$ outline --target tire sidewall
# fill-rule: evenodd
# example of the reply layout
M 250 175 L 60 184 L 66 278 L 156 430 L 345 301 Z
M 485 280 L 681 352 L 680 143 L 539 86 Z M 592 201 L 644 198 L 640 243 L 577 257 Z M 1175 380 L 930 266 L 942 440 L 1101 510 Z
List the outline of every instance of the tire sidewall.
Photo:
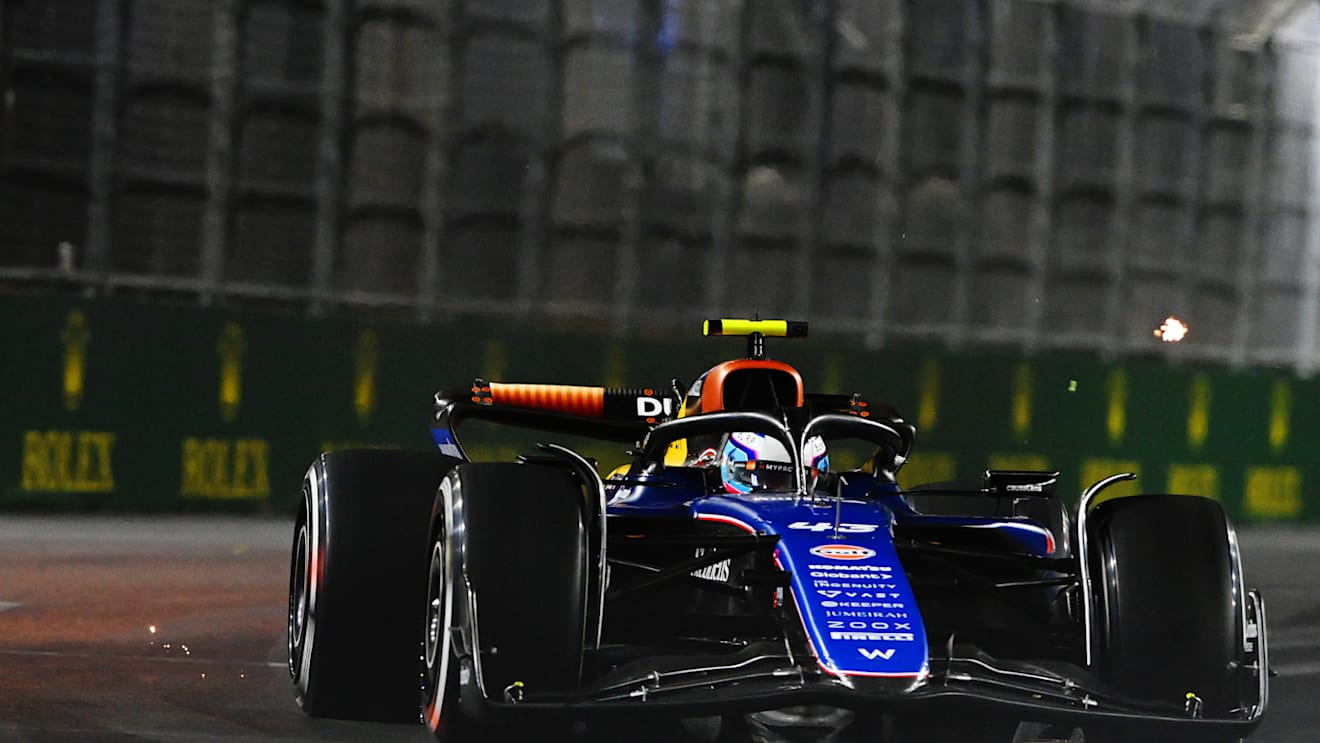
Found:
M 451 472 L 442 482 L 438 490 L 431 523 L 431 546 L 428 581 L 426 625 L 423 629 L 423 644 L 421 656 L 421 680 L 422 719 L 434 736 L 442 740 L 450 737 L 458 723 L 459 660 L 454 649 L 450 628 L 456 625 L 454 613 L 457 605 L 454 594 L 461 577 L 458 545 L 448 524 L 455 523 L 455 491 L 457 487 L 457 475 Z M 438 599 L 441 605 L 433 608 L 430 604 Z
M 1142 495 L 1115 499 L 1099 505 L 1093 515 L 1092 559 L 1096 577 L 1096 630 L 1100 640 L 1098 663 L 1102 677 L 1124 693 L 1144 699 L 1181 703 L 1190 692 L 1204 699 L 1206 717 L 1225 717 L 1239 705 L 1237 680 L 1232 669 L 1242 661 L 1242 591 L 1228 524 L 1218 503 L 1198 496 Z

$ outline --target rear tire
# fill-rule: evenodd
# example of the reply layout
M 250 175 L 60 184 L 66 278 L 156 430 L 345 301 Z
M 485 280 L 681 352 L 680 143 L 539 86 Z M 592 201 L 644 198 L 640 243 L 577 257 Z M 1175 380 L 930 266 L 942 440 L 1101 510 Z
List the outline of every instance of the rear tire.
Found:
M 539 721 L 534 729 L 484 717 L 484 698 L 502 702 L 506 690 L 519 683 L 527 692 L 572 690 L 580 683 L 586 623 L 588 543 L 582 486 L 566 469 L 532 464 L 486 463 L 460 465 L 441 485 L 434 507 L 423 629 L 423 719 L 436 739 L 450 743 L 552 740 L 567 736 L 570 720 Z M 478 637 L 482 687 L 478 686 L 473 648 L 460 647 L 451 628 L 461 628 L 464 638 Z M 469 587 L 476 598 L 475 633 L 467 595 Z
M 1244 596 L 1236 570 L 1230 527 L 1218 502 L 1197 496 L 1144 495 L 1113 499 L 1099 504 L 1089 518 L 1092 563 L 1095 577 L 1097 628 L 1100 645 L 1097 661 L 1102 678 L 1122 692 L 1137 698 L 1181 705 L 1190 692 L 1201 698 L 1204 718 L 1228 718 L 1240 704 L 1235 666 L 1241 659 L 1243 644 L 1240 599 Z M 1118 740 L 1118 732 L 1088 731 L 1086 741 Z M 1142 733 L 1140 739 L 1159 743 L 1188 740 L 1178 735 L 1161 738 Z M 1199 733 L 1195 741 L 1238 741 L 1235 735 L 1216 737 Z M 1131 739 L 1130 730 L 1121 739 Z
M 460 460 L 433 453 L 386 450 L 351 450 L 323 454 L 312 464 L 303 482 L 303 499 L 296 522 L 289 579 L 288 650 L 289 670 L 298 702 L 306 714 L 314 717 L 414 723 L 418 721 L 416 660 L 426 573 L 424 560 L 430 511 L 439 482 Z

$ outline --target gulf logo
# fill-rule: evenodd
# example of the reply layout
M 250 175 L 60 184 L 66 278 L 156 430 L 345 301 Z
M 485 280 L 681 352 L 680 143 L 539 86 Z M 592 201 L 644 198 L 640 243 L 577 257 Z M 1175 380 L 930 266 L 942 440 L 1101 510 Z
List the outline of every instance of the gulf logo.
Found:
M 874 550 L 859 546 L 843 544 L 823 544 L 812 547 L 809 551 L 812 555 L 823 558 L 835 560 L 860 560 L 872 557 L 876 554 Z

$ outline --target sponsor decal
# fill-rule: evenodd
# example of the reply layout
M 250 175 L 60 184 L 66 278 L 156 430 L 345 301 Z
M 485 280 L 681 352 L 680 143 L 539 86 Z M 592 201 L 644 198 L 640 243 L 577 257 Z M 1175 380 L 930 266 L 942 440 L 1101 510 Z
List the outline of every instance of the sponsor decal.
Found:
M 829 620 L 827 628 L 833 630 L 854 630 L 875 631 L 904 630 L 911 634 L 911 622 L 864 621 L 856 620 L 851 621 L 835 620 Z M 909 633 L 908 640 L 912 639 Z
M 730 560 L 725 560 L 720 562 L 692 572 L 693 577 L 720 582 L 728 582 L 730 575 Z
M 877 588 L 891 589 L 887 592 L 857 591 L 825 590 L 818 589 L 817 593 L 831 599 L 841 596 L 848 598 L 889 598 L 897 595 L 891 591 L 898 589 L 896 584 L 874 584 Z
M 824 611 L 825 617 L 830 618 L 861 619 L 907 619 L 909 616 L 907 612 L 901 611 L 885 611 L 863 610 L 859 611 L 845 610 L 829 609 Z
M 1036 484 L 1007 484 L 1004 489 L 1008 492 L 1020 492 L 1041 493 L 1045 491 L 1043 484 Z
M 691 573 L 692 577 L 719 582 L 726 582 L 730 579 L 731 565 L 731 560 L 727 559 L 720 562 L 696 570 Z M 706 554 L 706 548 L 697 548 L 695 558 L 700 558 Z
M 647 418 L 662 416 L 673 416 L 674 401 L 672 398 L 659 398 L 642 395 L 636 398 L 636 413 L 638 417 Z
M 114 491 L 113 451 L 117 436 L 114 432 L 58 430 L 31 430 L 25 432 L 23 439 L 21 489 L 26 492 L 57 492 L 104 493 Z
M 809 552 L 814 556 L 834 560 L 862 560 L 875 556 L 876 552 L 868 548 L 854 545 L 842 544 L 823 544 L 810 548 Z
M 839 589 L 872 590 L 890 588 L 894 584 L 867 582 L 835 582 L 823 580 L 814 580 L 812 584 L 819 588 Z M 834 577 L 852 577 L 839 575 Z
M 848 573 L 813 571 L 809 575 L 814 578 L 852 579 L 852 582 L 839 583 L 837 587 L 852 588 L 875 588 L 885 584 L 870 582 L 857 582 L 857 579 L 867 578 L 885 580 L 889 580 L 894 577 L 888 574 L 871 576 L 860 576 Z M 817 584 L 823 585 L 822 581 L 816 581 Z
M 897 633 L 863 632 L 831 632 L 830 637 L 834 640 L 869 641 L 887 641 L 910 642 L 915 640 L 914 635 L 910 633 Z
M 858 652 L 863 656 L 869 660 L 876 660 L 877 658 L 885 660 L 889 660 L 895 652 L 895 649 L 877 649 L 857 648 Z
M 831 522 L 817 522 L 797 521 L 788 525 L 788 529 L 816 532 L 829 532 L 835 530 L 835 524 Z M 875 532 L 880 528 L 877 524 L 841 523 L 836 526 L 839 534 L 863 534 Z
M 432 429 L 432 438 L 437 445 L 440 452 L 444 455 L 460 459 L 464 459 L 462 452 L 458 445 L 456 440 L 450 431 L 443 429 Z
M 269 473 L 270 443 L 263 439 L 237 439 L 185 438 L 182 443 L 181 482 L 180 495 L 187 497 L 226 499 L 249 498 L 267 498 L 270 494 Z
M 907 607 L 902 601 L 894 602 L 850 602 L 822 601 L 820 605 L 824 608 L 842 608 L 863 609 L 868 608 L 891 609 L 903 609 Z
M 812 570 L 850 571 L 865 572 L 878 572 L 893 573 L 893 568 L 889 566 L 865 565 L 843 565 L 821 564 L 814 564 L 807 567 Z M 838 545 L 821 545 L 821 547 L 834 546 Z

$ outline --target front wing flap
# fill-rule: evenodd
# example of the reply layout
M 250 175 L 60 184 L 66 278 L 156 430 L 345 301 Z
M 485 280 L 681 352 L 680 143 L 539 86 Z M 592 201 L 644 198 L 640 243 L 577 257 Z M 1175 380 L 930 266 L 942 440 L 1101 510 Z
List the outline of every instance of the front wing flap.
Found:
M 1262 598 L 1254 591 L 1247 596 L 1260 628 L 1257 656 L 1255 700 L 1232 718 L 1202 718 L 1178 701 L 1157 701 L 1128 698 L 1082 669 L 1063 663 L 1029 663 L 994 659 L 970 647 L 950 646 L 945 654 L 931 657 L 929 674 L 920 680 L 835 676 L 823 671 L 813 657 L 797 657 L 785 644 L 769 641 L 754 642 L 743 650 L 715 660 L 708 656 L 675 662 L 632 664 L 573 694 L 541 693 L 527 688 L 516 698 L 480 701 L 482 715 L 510 719 L 527 718 L 545 715 L 602 718 L 649 714 L 682 717 L 753 711 L 808 704 L 822 704 L 875 713 L 933 713 L 942 709 L 975 710 L 1022 720 L 1143 731 L 1217 731 L 1245 737 L 1260 723 L 1268 704 L 1268 654 Z

